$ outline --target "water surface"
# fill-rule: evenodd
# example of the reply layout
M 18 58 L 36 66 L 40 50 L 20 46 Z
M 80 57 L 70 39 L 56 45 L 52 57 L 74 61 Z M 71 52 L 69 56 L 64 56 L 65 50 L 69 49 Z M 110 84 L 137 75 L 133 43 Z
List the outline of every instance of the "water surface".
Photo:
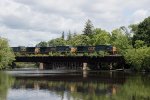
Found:
M 113 71 L 109 72 L 105 71 L 87 71 L 89 72 L 83 71 L 79 71 L 71 70 L 73 71 L 61 70 L 50 70 L 45 71 L 39 70 L 24 71 L 18 70 L 20 71 L 10 71 L 0 72 L 0 100 L 150 100 L 150 74 L 144 73 L 145 74 L 139 73 L 137 74 L 133 73 L 117 72 Z

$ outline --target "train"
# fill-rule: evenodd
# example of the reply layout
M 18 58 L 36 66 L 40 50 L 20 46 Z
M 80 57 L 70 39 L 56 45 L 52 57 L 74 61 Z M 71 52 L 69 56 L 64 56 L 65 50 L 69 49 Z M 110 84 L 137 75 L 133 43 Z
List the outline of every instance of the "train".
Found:
M 57 53 L 62 53 L 60 54 L 69 53 L 81 54 L 84 53 L 91 53 L 103 51 L 108 53 L 112 55 L 116 54 L 117 52 L 117 50 L 115 46 L 109 45 L 99 45 L 95 46 L 60 46 L 44 47 L 28 47 L 22 46 L 16 47 L 12 47 L 12 49 L 14 53 L 27 54 L 42 54 Z

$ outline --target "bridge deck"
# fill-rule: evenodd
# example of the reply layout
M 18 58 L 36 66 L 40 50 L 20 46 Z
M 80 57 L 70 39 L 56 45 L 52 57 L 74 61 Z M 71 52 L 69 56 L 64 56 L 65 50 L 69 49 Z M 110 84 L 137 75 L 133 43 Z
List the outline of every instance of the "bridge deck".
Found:
M 124 60 L 123 56 L 117 55 L 113 55 L 109 56 L 101 56 L 103 57 L 97 56 L 31 56 L 33 57 L 29 56 L 20 56 L 20 57 L 18 56 L 14 58 L 17 59 L 13 62 L 43 62 L 47 63 L 52 62 L 124 62 Z

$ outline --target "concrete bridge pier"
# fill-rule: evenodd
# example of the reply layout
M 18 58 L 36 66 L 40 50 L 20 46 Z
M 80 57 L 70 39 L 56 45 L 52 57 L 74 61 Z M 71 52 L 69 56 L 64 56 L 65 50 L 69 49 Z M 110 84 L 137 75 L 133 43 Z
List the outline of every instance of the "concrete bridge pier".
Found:
M 88 64 L 89 63 L 85 62 L 83 64 L 83 70 L 88 70 Z
M 88 71 L 87 70 L 83 70 L 83 78 L 86 78 L 88 75 Z
M 52 63 L 48 63 L 40 62 L 39 64 L 39 68 L 40 70 L 49 69 L 53 69 L 53 67 L 55 68 L 57 67 L 54 67 L 58 65 L 53 66 L 55 65 Z
M 113 68 L 113 64 L 111 62 L 109 65 L 109 69 L 112 70 Z
M 39 69 L 42 70 L 44 69 L 44 63 L 39 63 Z

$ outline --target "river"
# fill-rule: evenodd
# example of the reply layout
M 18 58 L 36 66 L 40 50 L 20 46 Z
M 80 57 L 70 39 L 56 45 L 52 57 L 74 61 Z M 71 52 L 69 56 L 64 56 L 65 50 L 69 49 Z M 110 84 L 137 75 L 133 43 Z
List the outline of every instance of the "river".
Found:
M 74 70 L 70 71 L 66 70 L 41 70 L 35 69 L 33 70 L 26 70 L 2 71 L 0 73 L 0 100 L 150 100 L 150 74 L 146 73 L 136 73 L 109 71 L 78 71 Z

